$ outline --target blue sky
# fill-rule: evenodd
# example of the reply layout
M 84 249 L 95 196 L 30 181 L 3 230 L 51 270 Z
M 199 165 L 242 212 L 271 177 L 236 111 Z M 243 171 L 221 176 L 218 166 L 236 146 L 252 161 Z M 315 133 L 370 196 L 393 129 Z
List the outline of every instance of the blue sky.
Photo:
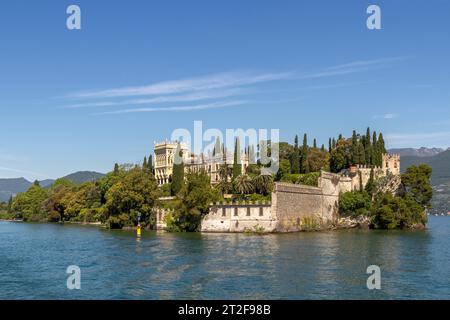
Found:
M 364 131 L 367 126 L 384 132 L 389 147 L 450 147 L 449 58 L 450 5 L 448 1 L 211 1 L 49 1 L 15 1 L 1 2 L 0 10 L 0 177 L 55 178 L 79 170 L 109 171 L 115 163 L 136 163 L 152 151 L 153 142 L 169 137 L 175 128 L 193 129 L 193 121 L 202 120 L 204 128 L 278 128 L 283 140 L 292 142 L 295 134 L 307 133 L 327 145 L 329 136 L 350 135 L 353 129 Z M 69 31 L 66 27 L 66 8 L 71 4 L 80 5 L 82 13 L 82 30 Z M 366 26 L 368 4 L 379 4 L 382 15 L 382 30 L 368 30 Z

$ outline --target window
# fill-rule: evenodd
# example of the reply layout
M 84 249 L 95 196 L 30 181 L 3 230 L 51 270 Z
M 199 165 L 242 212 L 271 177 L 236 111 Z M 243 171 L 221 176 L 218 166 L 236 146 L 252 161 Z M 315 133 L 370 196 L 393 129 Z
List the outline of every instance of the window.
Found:
M 259 210 L 259 216 L 263 216 L 264 215 L 263 208 L 264 207 L 260 207 Z
M 225 217 L 226 215 L 226 209 L 224 206 L 222 209 L 222 217 Z
M 238 208 L 236 208 L 238 207 L 234 208 L 234 216 L 238 216 Z
M 250 216 L 251 214 L 251 208 L 249 207 L 247 207 L 247 214 L 245 215 Z

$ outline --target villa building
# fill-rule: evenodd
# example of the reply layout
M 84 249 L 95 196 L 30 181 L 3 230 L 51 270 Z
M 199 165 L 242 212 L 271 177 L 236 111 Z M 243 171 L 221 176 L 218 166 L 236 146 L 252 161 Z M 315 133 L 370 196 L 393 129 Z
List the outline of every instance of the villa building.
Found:
M 178 146 L 179 146 L 182 156 L 185 168 L 185 172 L 197 172 L 202 170 L 208 174 L 211 179 L 211 184 L 215 184 L 220 181 L 220 177 L 219 173 L 220 167 L 224 162 L 224 157 L 228 166 L 232 167 L 234 162 L 234 155 L 226 151 L 226 158 L 223 154 L 213 155 L 210 154 L 206 155 L 202 154 L 198 155 L 191 153 L 186 143 L 165 141 L 163 142 L 155 143 L 154 147 L 155 159 L 154 167 L 155 177 L 159 186 L 171 182 L 173 173 L 173 167 Z M 249 163 L 249 156 L 245 152 L 241 152 L 240 161 L 242 173 L 246 173 Z

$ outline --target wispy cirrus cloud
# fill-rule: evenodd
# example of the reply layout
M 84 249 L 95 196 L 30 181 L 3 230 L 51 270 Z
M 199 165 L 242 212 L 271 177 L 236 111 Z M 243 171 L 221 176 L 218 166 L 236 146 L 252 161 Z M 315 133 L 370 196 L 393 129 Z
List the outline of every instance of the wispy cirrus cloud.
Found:
M 83 103 L 73 104 L 62 107 L 64 108 L 72 109 L 75 108 L 98 107 L 124 106 L 125 105 L 144 105 L 157 104 L 173 102 L 186 102 L 208 100 L 224 98 L 227 98 L 239 95 L 252 93 L 256 91 L 254 90 L 239 88 L 235 88 L 233 89 L 219 90 L 215 90 L 200 92 L 196 92 L 187 94 L 179 95 L 167 95 L 150 98 L 133 99 L 129 100 L 121 101 L 113 101 L 99 102 Z
M 391 57 L 378 59 L 366 60 L 360 60 L 334 66 L 327 68 L 329 70 L 338 70 L 358 68 L 377 67 L 390 65 L 395 62 L 399 62 L 412 58 L 412 56 L 401 56 L 397 57 Z
M 133 113 L 137 112 L 188 111 L 202 110 L 229 107 L 237 105 L 235 101 L 228 101 L 239 95 L 260 92 L 259 100 L 266 100 L 260 96 L 270 94 L 265 90 L 258 90 L 258 85 L 269 82 L 282 81 L 301 81 L 332 77 L 362 72 L 391 65 L 395 62 L 404 60 L 409 57 L 393 57 L 388 58 L 369 60 L 360 60 L 321 69 L 316 71 L 308 72 L 291 71 L 283 72 L 226 72 L 190 78 L 158 82 L 144 86 L 122 87 L 100 90 L 83 91 L 69 94 L 65 98 L 78 101 L 61 107 L 65 109 L 75 109 L 91 107 L 112 107 L 125 106 L 129 108 L 118 110 L 113 110 L 96 114 L 110 114 Z M 201 103 L 184 106 L 175 104 L 180 103 L 200 102 L 211 99 L 212 103 Z M 130 106 L 145 105 L 154 105 L 158 103 L 158 107 L 148 107 L 136 108 Z M 318 89 L 325 89 L 330 86 L 318 84 L 312 86 Z M 176 105 L 165 106 L 168 102 Z
M 242 105 L 249 102 L 245 101 L 232 101 L 228 102 L 221 102 L 206 104 L 183 106 L 160 107 L 156 108 L 141 108 L 125 109 L 107 112 L 97 113 L 101 115 L 110 114 L 117 114 L 134 113 L 157 112 L 161 112 L 189 111 L 204 110 L 211 109 L 215 109 L 235 106 Z
M 44 178 L 48 178 L 48 175 L 40 173 L 18 169 L 7 167 L 0 166 L 0 171 L 3 171 L 11 173 L 17 173 L 25 175 L 30 175 L 35 177 Z
M 145 86 L 117 88 L 98 91 L 83 92 L 71 94 L 68 97 L 75 98 L 112 98 L 119 97 L 140 96 L 163 95 L 184 93 L 189 92 L 202 91 L 225 88 L 245 86 L 259 83 L 287 79 L 292 77 L 293 73 L 289 72 L 275 73 L 247 73 L 231 72 L 211 75 L 201 77 L 161 82 Z
M 378 115 L 373 116 L 373 119 L 379 119 L 390 120 L 395 119 L 400 117 L 400 115 L 395 113 L 384 113 L 386 114 Z

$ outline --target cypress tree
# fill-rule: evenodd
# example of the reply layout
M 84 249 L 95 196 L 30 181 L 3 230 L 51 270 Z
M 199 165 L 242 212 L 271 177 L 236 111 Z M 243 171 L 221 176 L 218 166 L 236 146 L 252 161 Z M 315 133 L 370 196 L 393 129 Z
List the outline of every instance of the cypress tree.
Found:
M 329 148 L 328 150 L 331 154 L 332 148 L 332 141 L 330 137 L 329 140 Z
M 220 155 L 221 151 L 221 145 L 219 137 L 216 138 L 215 146 L 213 150 L 213 156 Z
M 291 172 L 292 174 L 296 174 L 300 173 L 300 167 L 299 154 L 298 149 L 296 153 L 296 151 L 292 152 L 290 156 Z
M 290 156 L 291 172 L 292 174 L 296 174 L 300 173 L 300 154 L 298 140 L 298 135 L 296 135 L 294 141 L 294 149 L 291 155 Z
M 341 134 L 339 134 L 338 141 L 339 141 L 343 139 L 343 135 Z
M 172 196 L 174 196 L 178 194 L 182 187 L 184 182 L 184 167 L 183 156 L 181 148 L 180 143 L 178 143 L 175 155 L 175 156 L 172 173 L 173 171 L 171 186 L 171 192 Z
M 142 167 L 144 169 L 148 169 L 147 158 L 145 155 Z
M 306 158 L 305 163 L 305 169 L 304 173 L 306 174 L 310 173 L 310 169 L 309 162 Z
M 116 162 L 114 166 L 114 171 L 113 171 L 116 176 L 119 172 L 119 166 Z
M 321 149 L 322 152 L 325 152 L 325 146 L 326 145 L 322 144 Z
M 365 146 L 364 144 L 365 150 L 365 164 L 370 165 L 372 162 L 372 155 L 373 151 L 371 143 L 371 139 L 370 128 L 367 128 L 367 132 L 365 136 Z
M 372 168 L 370 173 L 370 177 L 365 187 L 365 191 L 371 195 L 373 195 L 375 187 L 374 174 L 374 169 Z
M 316 149 L 317 149 L 317 142 L 316 138 L 314 138 L 313 143 L 313 148 Z
M 353 130 L 352 139 L 351 152 L 352 164 L 359 164 L 360 162 L 360 158 L 358 152 L 358 138 L 355 130 Z
M 332 148 L 333 150 L 336 146 L 336 141 L 334 137 L 332 140 Z
M 379 150 L 380 154 L 385 154 L 387 152 L 385 146 L 384 137 L 383 139 L 383 134 L 380 132 L 378 139 Z
M 235 143 L 234 157 L 233 168 L 233 180 L 239 176 L 242 172 L 240 154 L 240 143 L 239 138 L 236 138 Z
M 151 172 L 153 172 L 153 157 L 151 154 L 148 159 L 148 167 Z
M 357 144 L 357 150 L 356 154 L 357 164 L 364 164 L 366 163 L 365 152 L 364 146 L 362 142 L 360 140 Z
M 302 147 L 300 161 L 301 159 L 301 173 L 307 173 L 307 168 L 308 162 L 307 164 L 308 150 L 308 140 L 306 132 L 304 135 L 303 141 L 303 145 Z M 309 169 L 308 167 L 308 171 L 309 173 Z
M 375 131 L 374 130 L 372 137 L 373 158 L 372 164 L 375 166 L 380 166 L 381 164 L 381 157 L 377 140 L 377 135 Z
M 12 195 L 11 195 L 8 201 L 7 210 L 8 213 L 11 213 L 12 211 L 12 207 L 13 199 Z

